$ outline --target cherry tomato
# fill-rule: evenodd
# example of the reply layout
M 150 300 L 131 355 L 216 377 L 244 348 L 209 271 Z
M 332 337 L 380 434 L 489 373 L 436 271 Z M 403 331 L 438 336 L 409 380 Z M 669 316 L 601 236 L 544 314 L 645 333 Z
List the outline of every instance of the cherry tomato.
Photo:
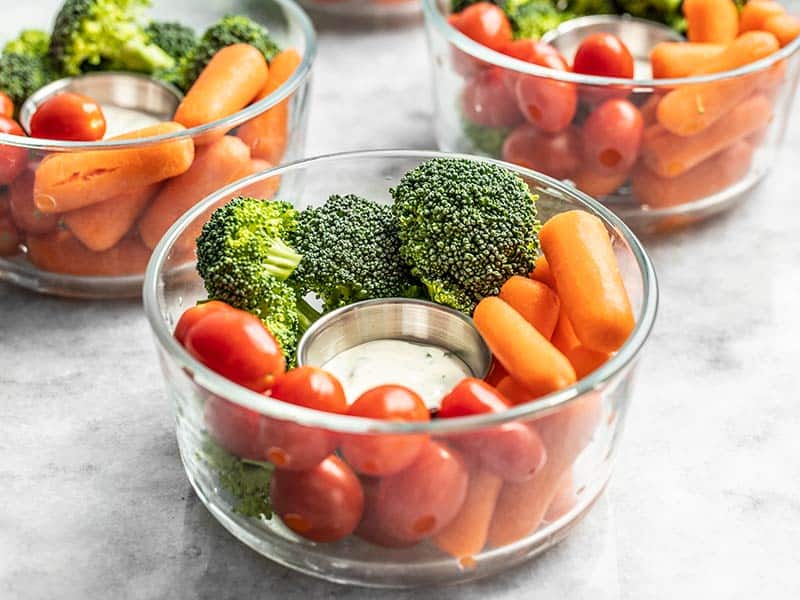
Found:
M 317 428 L 304 426 L 267 417 L 262 433 L 262 439 L 265 446 L 264 454 L 268 460 L 280 469 L 297 471 L 311 469 L 333 452 L 338 443 L 337 436 L 332 432 Z M 272 397 L 293 404 L 323 411 L 342 414 L 348 410 L 344 392 L 340 383 L 334 376 L 316 367 L 304 366 L 292 370 L 276 379 L 270 391 Z
M 643 138 L 644 121 L 639 109 L 627 100 L 619 99 L 611 99 L 598 106 L 585 121 L 582 128 L 583 146 L 583 156 L 589 167 L 602 174 L 612 174 L 623 173 L 630 169 L 637 160 Z
M 507 16 L 501 8 L 489 2 L 480 2 L 471 5 L 459 13 L 453 14 L 449 20 L 450 24 L 462 33 L 476 42 L 495 50 L 499 50 L 512 39 L 512 32 L 510 23 Z
M 479 464 L 508 481 L 519 482 L 530 479 L 544 464 L 547 456 L 545 447 L 536 430 L 520 422 L 512 422 L 478 431 L 455 435 L 451 440 L 471 462 Z M 505 411 L 511 405 L 498 391 L 484 381 L 472 377 L 462 380 L 443 400 L 439 413 L 440 418 L 447 418 Z
M 0 185 L 7 185 L 13 182 L 16 178 L 26 167 L 27 163 L 28 153 L 25 148 L 0 144 Z M 0 116 L 0 133 L 24 137 L 25 133 L 16 121 L 4 116 Z
M 376 509 L 378 505 L 377 501 L 380 484 L 380 479 L 367 477 L 362 477 L 361 481 L 364 494 L 364 511 L 361 521 L 354 533 L 361 538 L 376 545 L 389 548 L 403 548 L 415 545 L 417 541 L 400 540 L 393 537 L 383 528 L 381 518 Z
M 216 396 L 212 396 L 206 400 L 204 411 L 204 418 L 208 432 L 225 450 L 241 458 L 258 461 L 267 461 L 266 446 L 263 433 L 267 417 L 255 411 Z
M 499 361 L 494 357 L 493 357 L 490 369 L 485 379 L 488 384 L 494 386 L 501 380 L 508 375 L 507 371 Z
M 206 366 L 228 379 L 257 392 L 263 392 L 271 386 L 275 378 L 285 371 L 285 362 L 278 343 L 257 317 L 244 311 L 234 310 L 213 312 L 198 321 L 188 332 L 185 342 L 186 350 Z
M 10 213 L 10 192 L 8 188 L 0 188 L 0 217 L 8 216 Z
M 574 84 L 549 78 L 530 75 L 522 75 L 517 78 L 515 86 L 515 93 L 519 108 L 523 115 L 528 121 L 542 130 L 549 133 L 555 133 L 567 128 L 575 116 L 577 109 L 577 91 Z
M 463 51 L 454 45 L 450 45 L 451 65 L 454 71 L 466 79 L 471 78 L 483 69 L 488 68 L 490 65 L 479 59 Z M 459 15 L 453 14 L 448 17 L 448 21 L 454 28 Z
M 505 84 L 505 72 L 499 67 L 481 71 L 466 84 L 461 100 L 463 112 L 466 118 L 478 125 L 497 128 L 508 127 L 515 125 L 523 120 L 522 116 L 518 108 L 516 100 Z
M 429 439 L 429 435 L 353 434 L 343 436 L 340 449 L 344 458 L 358 473 L 373 476 L 383 476 L 395 473 L 409 466 L 417 457 Z M 348 410 L 348 415 L 393 421 L 429 421 L 430 414 L 422 399 L 412 390 L 396 385 L 387 385 L 377 387 L 362 394 Z
M 14 106 L 13 102 L 9 96 L 3 92 L 0 91 L 0 115 L 8 118 L 12 118 L 14 113 Z
M 20 244 L 22 240 L 19 233 L 9 216 L 4 216 L 0 218 L 0 256 L 11 256 L 18 253 Z
M 174 336 L 179 343 L 184 344 L 188 333 L 200 320 L 213 313 L 217 312 L 221 312 L 234 309 L 229 305 L 220 301 L 212 300 L 214 301 L 205 302 L 189 308 L 181 316 L 174 330 Z
M 32 117 L 30 124 L 31 137 L 69 141 L 92 141 L 101 140 L 105 134 L 106 128 L 106 122 L 100 105 L 92 99 L 86 96 L 69 92 L 65 92 L 54 96 L 40 105 Z
M 465 462 L 456 451 L 443 444 L 432 441 L 425 445 L 414 463 L 403 471 L 381 479 L 369 510 L 373 510 L 384 537 L 401 542 L 417 542 L 434 535 L 450 523 L 459 511 L 465 499 L 468 482 L 468 472 Z
M 606 33 L 596 33 L 585 38 L 579 47 L 574 58 L 573 67 L 574 72 L 591 75 L 620 78 L 632 78 L 634 74 L 634 59 L 626 45 L 616 36 Z
M 535 127 L 527 124 L 515 129 L 505 140 L 502 151 L 502 159 L 531 169 L 539 171 L 557 179 L 563 179 L 571 177 L 579 168 L 581 160 L 580 134 L 576 128 L 571 126 L 557 133 L 546 133 Z
M 342 460 L 335 456 L 330 456 L 309 471 L 296 472 L 277 470 L 273 476 L 270 487 L 270 497 L 273 509 L 281 518 L 286 526 L 301 536 L 316 542 L 334 542 L 352 533 L 361 519 L 364 506 L 364 494 L 358 478 Z
M 501 51 L 505 54 L 523 61 L 560 71 L 570 71 L 569 65 L 565 58 L 551 45 L 536 40 L 528 39 L 519 39 L 511 42 L 505 45 Z M 509 71 L 506 71 L 506 82 L 510 90 L 513 92 L 515 83 L 518 76 L 517 72 Z
M 12 218 L 19 229 L 28 233 L 37 234 L 44 234 L 53 231 L 57 228 L 60 216 L 56 214 L 49 214 L 41 212 L 35 204 L 33 195 L 34 173 L 31 169 L 25 169 L 10 186 L 9 206 Z

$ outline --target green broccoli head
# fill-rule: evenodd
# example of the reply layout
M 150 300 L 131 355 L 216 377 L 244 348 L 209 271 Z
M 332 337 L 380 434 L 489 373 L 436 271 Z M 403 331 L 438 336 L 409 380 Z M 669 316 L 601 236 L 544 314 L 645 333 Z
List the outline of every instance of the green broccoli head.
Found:
M 674 28 L 677 31 L 682 32 L 686 30 L 686 23 L 681 11 L 682 0 L 617 0 L 616 4 L 620 13 L 626 13 L 636 17 L 643 18 L 659 22 Z
M 401 256 L 412 267 L 412 274 L 421 279 L 433 300 L 469 314 L 483 297 L 496 295 L 505 281 L 512 276 L 529 274 L 539 251 L 537 211 L 534 198 L 525 182 L 513 172 L 495 164 L 465 159 L 432 159 L 405 174 L 397 187 L 390 190 L 395 201 L 394 211 L 398 218 Z
M 296 294 L 293 288 L 284 282 L 293 272 L 302 257 L 284 241 L 297 226 L 297 212 L 289 203 L 268 201 L 252 198 L 239 197 L 216 210 L 203 228 L 197 242 L 197 270 L 204 282 L 209 298 L 223 301 L 237 308 L 249 311 L 260 318 L 277 339 L 288 361 L 292 361 L 299 331 Z
M 241 459 L 227 452 L 210 438 L 206 438 L 203 445 L 202 458 L 216 474 L 220 487 L 227 491 L 233 499 L 232 503 L 234 511 L 244 516 L 257 518 L 262 517 L 269 519 L 272 515 L 269 493 L 270 483 L 274 468 L 271 464 Z
M 0 90 L 7 94 L 12 100 L 17 110 L 29 96 L 55 78 L 54 74 L 47 59 L 26 55 L 10 53 L 4 53 L 0 59 Z
M 150 5 L 150 0 L 66 0 L 56 17 L 52 33 L 49 53 L 56 68 L 65 75 L 76 75 L 86 71 L 100 68 L 125 70 L 151 73 L 160 69 L 168 69 L 174 66 L 174 60 L 162 49 L 149 41 L 148 37 L 138 20 L 140 11 Z
M 41 30 L 28 29 L 22 31 L 16 38 L 6 43 L 3 49 L 3 53 L 23 55 L 42 59 L 47 55 L 50 44 L 50 34 Z
M 354 195 L 332 195 L 322 207 L 308 208 L 299 215 L 297 228 L 291 236 L 291 244 L 304 256 L 292 277 L 292 281 L 303 293 L 312 292 L 321 299 L 325 310 L 331 310 L 364 299 L 395 297 L 419 297 L 423 289 L 400 258 L 397 223 L 391 208 Z
M 153 21 L 144 29 L 150 42 L 156 44 L 177 62 L 192 51 L 197 43 L 197 38 L 193 29 L 180 23 L 174 22 L 163 22 Z
M 267 61 L 271 60 L 280 50 L 265 27 L 245 16 L 239 15 L 227 15 L 207 29 L 195 47 L 184 57 L 171 81 L 185 91 L 189 89 L 205 67 L 220 49 L 238 43 L 247 43 L 261 51 Z
M 497 128 L 479 125 L 462 116 L 462 129 L 466 137 L 473 145 L 476 150 L 491 157 L 500 157 L 502 152 L 502 148 L 505 141 L 511 131 L 511 128 Z

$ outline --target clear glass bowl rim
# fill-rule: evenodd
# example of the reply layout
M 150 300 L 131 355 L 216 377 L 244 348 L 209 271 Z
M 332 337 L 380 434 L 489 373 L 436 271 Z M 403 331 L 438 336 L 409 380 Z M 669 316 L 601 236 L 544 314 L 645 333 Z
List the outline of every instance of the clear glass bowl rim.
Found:
M 219 128 L 231 129 L 257 116 L 287 98 L 308 78 L 317 50 L 316 34 L 310 19 L 302 7 L 293 0 L 271 0 L 284 9 L 291 23 L 299 26 L 305 41 L 305 48 L 300 65 L 286 82 L 266 97 L 232 115 L 207 124 L 168 134 L 131 140 L 86 142 L 71 142 L 27 137 L 0 133 L 0 143 L 32 150 L 56 152 L 64 152 L 108 150 L 148 146 L 169 141 L 197 137 L 211 130 Z
M 617 86 L 657 88 L 672 88 L 679 85 L 684 85 L 711 82 L 734 78 L 765 70 L 774 64 L 795 54 L 800 48 L 800 36 L 771 55 L 737 69 L 706 75 L 679 78 L 647 79 L 632 79 L 605 77 L 558 71 L 523 61 L 490 49 L 461 33 L 449 24 L 437 5 L 437 0 L 421 0 L 426 21 L 432 24 L 434 29 L 452 44 L 469 55 L 486 63 L 522 74 L 533 75 L 571 83 L 600 86 Z
M 246 177 L 225 187 L 197 204 L 172 225 L 154 250 L 147 267 L 143 288 L 143 301 L 145 313 L 159 346 L 202 388 L 222 398 L 276 419 L 343 433 L 419 433 L 438 434 L 468 431 L 522 419 L 544 416 L 594 390 L 623 371 L 638 354 L 652 330 L 657 310 L 658 292 L 654 267 L 643 246 L 622 220 L 597 201 L 576 189 L 538 172 L 490 158 L 462 154 L 414 150 L 371 150 L 330 154 L 299 160 Z M 629 247 L 637 263 L 642 281 L 642 306 L 633 333 L 618 352 L 600 368 L 571 386 L 528 403 L 519 405 L 501 413 L 410 423 L 392 422 L 333 414 L 293 405 L 246 389 L 217 374 L 192 357 L 174 338 L 160 311 L 160 277 L 171 249 L 188 225 L 220 200 L 233 194 L 239 189 L 257 181 L 309 166 L 346 160 L 373 159 L 427 159 L 448 157 L 469 159 L 497 164 L 538 182 L 544 186 L 554 188 L 599 218 L 618 232 Z

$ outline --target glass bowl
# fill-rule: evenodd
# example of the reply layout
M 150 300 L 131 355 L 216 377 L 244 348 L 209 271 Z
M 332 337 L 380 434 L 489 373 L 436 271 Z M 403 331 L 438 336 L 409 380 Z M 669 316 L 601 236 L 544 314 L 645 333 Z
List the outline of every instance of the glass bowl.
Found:
M 429 423 L 400 423 L 334 415 L 292 405 L 246 390 L 212 372 L 191 357 L 173 338 L 172 331 L 183 311 L 205 297 L 202 281 L 175 245 L 206 220 L 209 209 L 247 187 L 266 182 L 281 185 L 277 197 L 300 208 L 319 205 L 331 194 L 355 193 L 382 203 L 391 203 L 388 191 L 406 171 L 431 158 L 450 156 L 486 161 L 491 159 L 435 152 L 390 150 L 338 154 L 301 161 L 248 178 L 219 191 L 186 213 L 162 239 L 148 266 L 143 293 L 145 311 L 154 334 L 169 397 L 176 410 L 178 444 L 186 473 L 199 497 L 221 524 L 252 549 L 287 567 L 336 582 L 381 587 L 399 587 L 468 581 L 504 571 L 558 543 L 585 516 L 608 482 L 632 393 L 632 373 L 656 315 L 657 289 L 653 267 L 642 246 L 620 219 L 600 204 L 571 187 L 527 169 L 500 163 L 520 174 L 539 197 L 540 216 L 544 220 L 557 213 L 575 208 L 597 215 L 607 227 L 636 316 L 636 328 L 621 350 L 600 368 L 571 387 L 499 414 L 433 420 Z M 416 469 L 414 482 L 395 482 L 396 492 L 384 494 L 400 506 L 376 508 L 374 500 L 384 479 L 361 478 L 366 509 L 356 534 L 334 543 L 314 543 L 296 535 L 277 517 L 244 517 L 223 476 L 212 439 L 247 460 L 263 460 L 264 439 L 274 428 L 304 431 L 303 441 L 309 446 L 329 440 L 376 438 L 428 439 L 435 455 Z M 518 428 L 531 423 L 542 434 L 550 456 L 534 490 L 522 483 L 518 489 L 464 462 L 456 448 L 502 427 Z M 483 513 L 483 528 L 493 521 L 488 543 L 478 540 L 469 552 L 440 549 L 453 547 L 439 534 L 431 540 L 433 523 L 445 524 L 466 494 L 493 497 L 505 507 Z M 397 512 L 434 502 L 445 500 L 444 514 L 402 520 Z M 230 438 L 224 433 L 226 417 L 236 419 L 238 414 L 255 425 L 250 434 Z M 406 522 L 414 522 L 413 533 L 381 530 L 382 524 Z M 405 499 L 403 490 L 416 494 L 415 499 Z
M 395 21 L 399 19 L 404 20 L 419 14 L 420 10 L 419 0 L 299 0 L 300 4 L 313 13 L 327 17 L 353 19 L 371 21 Z
M 0 264 L 0 278 L 33 290 L 65 296 L 105 298 L 139 296 L 147 262 L 158 240 L 184 210 L 219 188 L 250 173 L 301 157 L 304 150 L 310 73 L 316 50 L 315 32 L 305 12 L 292 0 L 264 0 L 258 3 L 230 0 L 197 7 L 195 2 L 182 0 L 161 3 L 153 13 L 155 18 L 184 22 L 200 32 L 226 14 L 243 14 L 267 26 L 281 47 L 295 49 L 303 58 L 292 76 L 271 94 L 231 116 L 202 126 L 133 140 L 91 142 L 64 142 L 0 134 L 0 145 L 13 152 L 24 165 L 5 189 L 0 188 L 0 217 L 15 227 L 16 243 L 4 244 Z M 102 170 L 115 162 L 131 165 L 143 154 L 150 155 L 154 168 L 137 170 L 92 192 L 104 200 L 66 212 L 43 214 L 34 203 L 34 185 L 48 186 L 43 165 L 70 164 L 70 168 Z M 61 2 L 53 2 L 52 10 L 42 12 L 50 18 Z M 181 157 L 175 161 L 161 160 L 159 156 Z M 50 24 L 22 23 L 19 28 Z
M 449 0 L 422 0 L 428 37 L 435 95 L 434 123 L 437 142 L 441 150 L 472 153 L 510 160 L 570 182 L 607 205 L 637 231 L 662 231 L 695 222 L 731 207 L 767 174 L 781 146 L 794 99 L 800 67 L 800 37 L 768 57 L 736 70 L 711 75 L 671 79 L 649 79 L 649 49 L 630 48 L 637 64 L 636 79 L 607 78 L 553 70 L 507 56 L 476 43 L 448 24 Z M 603 122 L 599 117 L 586 127 L 605 100 L 627 98 L 638 109 L 645 127 L 642 144 L 629 160 L 608 163 L 583 141 L 586 129 Z M 712 127 L 691 135 L 673 135 L 656 124 L 656 108 L 663 97 L 672 90 L 710 89 L 729 98 L 724 116 Z M 760 119 L 741 119 L 742 114 L 759 115 Z M 614 140 L 623 144 L 621 133 Z

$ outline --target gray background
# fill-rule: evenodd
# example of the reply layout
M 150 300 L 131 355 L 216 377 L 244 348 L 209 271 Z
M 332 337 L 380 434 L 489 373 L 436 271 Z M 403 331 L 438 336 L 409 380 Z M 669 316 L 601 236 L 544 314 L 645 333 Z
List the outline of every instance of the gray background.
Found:
M 644 239 L 659 272 L 662 294 L 659 319 L 640 366 L 635 395 L 615 474 L 603 499 L 573 537 L 537 561 L 489 581 L 463 587 L 395 593 L 342 588 L 290 572 L 263 559 L 234 540 L 199 504 L 181 470 L 173 430 L 172 410 L 166 400 L 152 342 L 139 302 L 86 302 L 43 297 L 0 283 L 0 598 L 303 598 L 610 598 L 795 598 L 800 596 L 800 458 L 797 368 L 800 357 L 800 238 L 799 173 L 800 119 L 795 118 L 772 175 L 735 210 L 706 224 L 668 237 Z M 381 147 L 434 148 L 426 51 L 421 27 L 368 31 L 322 29 L 312 100 L 308 154 Z M 50 1 L 30 0 L 8 6 L 0 25 L 0 39 L 11 36 L 21 22 Z

